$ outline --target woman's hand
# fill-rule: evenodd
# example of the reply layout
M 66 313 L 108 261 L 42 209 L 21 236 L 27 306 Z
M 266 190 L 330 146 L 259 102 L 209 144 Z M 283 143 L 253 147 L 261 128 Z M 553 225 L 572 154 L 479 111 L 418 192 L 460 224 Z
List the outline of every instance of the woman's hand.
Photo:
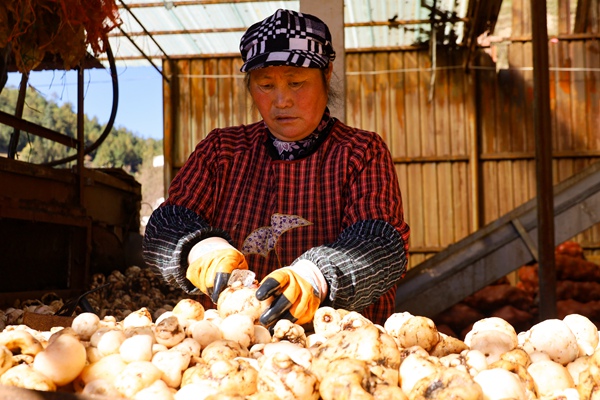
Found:
M 287 319 L 300 325 L 311 322 L 319 306 L 327 291 L 327 284 L 322 274 L 314 264 L 306 260 L 302 260 L 294 265 L 275 270 L 264 278 L 256 292 L 256 297 L 262 301 L 270 297 L 274 297 L 272 304 L 260 317 L 260 323 L 268 327 L 280 319 Z
M 248 269 L 247 263 L 243 254 L 228 243 L 225 239 L 218 237 L 213 237 L 201 241 L 192 248 L 188 257 L 189 266 L 186 272 L 186 276 L 189 281 L 201 291 L 211 297 L 212 301 L 216 304 L 220 294 L 227 286 L 227 284 L 233 270 L 238 269 Z

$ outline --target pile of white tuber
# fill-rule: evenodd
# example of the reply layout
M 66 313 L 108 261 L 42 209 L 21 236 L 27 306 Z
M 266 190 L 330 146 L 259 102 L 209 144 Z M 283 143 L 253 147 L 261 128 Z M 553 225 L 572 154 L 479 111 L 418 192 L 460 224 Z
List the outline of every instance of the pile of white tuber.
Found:
M 167 284 L 162 277 L 149 268 L 141 268 L 137 266 L 130 266 L 124 271 L 115 270 L 107 275 L 96 273 L 91 278 L 91 282 L 87 290 L 93 291 L 85 296 L 93 309 L 98 311 L 100 318 L 108 316 L 121 320 L 130 313 L 144 307 L 152 311 L 155 317 L 166 311 L 171 311 L 180 300 L 185 297 L 185 293 Z M 55 315 L 65 305 L 65 301 L 53 292 L 48 292 L 39 299 L 31 299 L 23 301 L 17 300 L 12 306 L 5 309 L 0 309 L 0 332 L 8 325 L 18 325 L 23 323 L 24 315 L 28 313 Z
M 560 319 L 546 320 L 519 334 L 505 320 L 493 317 L 478 320 L 463 341 L 439 332 L 431 319 L 402 312 L 391 315 L 382 327 L 355 313 L 323 306 L 317 310 L 310 333 L 300 326 L 285 320 L 278 321 L 271 332 L 258 323 L 258 317 L 267 304 L 254 299 L 255 289 L 237 285 L 229 288 L 222 294 L 216 310 L 206 310 L 196 301 L 187 298 L 155 319 L 145 307 L 131 313 L 119 322 L 112 316 L 99 317 L 92 313 L 80 313 L 69 327 L 40 332 L 23 325 L 9 325 L 0 332 L 0 384 L 44 391 L 59 391 L 137 400 L 262 399 L 318 399 L 329 400 L 352 399 L 522 399 L 567 400 L 600 399 L 600 356 L 598 328 L 587 318 L 576 313 Z

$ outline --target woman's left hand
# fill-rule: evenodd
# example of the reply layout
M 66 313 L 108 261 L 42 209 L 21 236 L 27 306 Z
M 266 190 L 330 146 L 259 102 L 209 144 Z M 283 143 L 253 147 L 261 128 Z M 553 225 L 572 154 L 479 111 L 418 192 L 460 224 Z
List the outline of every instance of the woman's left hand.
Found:
M 274 324 L 278 319 L 287 319 L 300 325 L 311 322 L 321 302 L 321 290 L 316 282 L 313 283 L 310 274 L 307 275 L 302 268 L 290 267 L 285 267 L 276 270 L 264 278 L 256 292 L 256 297 L 262 301 L 274 296 L 274 299 L 269 308 L 260 316 L 260 323 L 268 327 Z

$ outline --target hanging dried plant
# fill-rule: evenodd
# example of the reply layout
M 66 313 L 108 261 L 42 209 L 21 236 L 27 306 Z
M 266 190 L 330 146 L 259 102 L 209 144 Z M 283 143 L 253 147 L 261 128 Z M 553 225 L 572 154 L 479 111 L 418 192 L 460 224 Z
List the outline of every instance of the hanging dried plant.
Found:
M 117 6 L 114 0 L 1 0 L 0 5 L 0 49 L 10 48 L 19 71 L 26 73 L 37 67 L 48 53 L 60 56 L 66 70 L 76 67 L 86 55 L 86 48 L 90 47 L 95 56 L 106 51 L 109 31 L 121 24 Z

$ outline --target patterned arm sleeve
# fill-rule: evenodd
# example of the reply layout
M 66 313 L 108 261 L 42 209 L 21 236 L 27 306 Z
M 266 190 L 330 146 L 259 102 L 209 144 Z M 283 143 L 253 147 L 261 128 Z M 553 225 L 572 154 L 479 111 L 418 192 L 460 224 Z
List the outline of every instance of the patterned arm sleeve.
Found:
M 375 302 L 394 285 L 398 282 L 406 270 L 407 260 L 404 241 L 401 234 L 389 223 L 379 220 L 367 220 L 357 222 L 344 230 L 338 239 L 333 244 L 315 247 L 304 253 L 299 259 L 307 259 L 316 264 L 323 274 L 329 285 L 329 291 L 328 298 L 324 304 L 349 310 L 361 310 Z
M 160 273 L 168 284 L 178 287 L 191 294 L 200 292 L 186 277 L 186 271 L 188 266 L 187 257 L 194 244 L 206 238 L 218 236 L 230 240 L 229 236 L 224 231 L 210 226 L 194 212 L 184 207 L 176 205 L 163 205 L 153 212 L 146 227 L 143 244 L 143 256 L 149 267 Z

